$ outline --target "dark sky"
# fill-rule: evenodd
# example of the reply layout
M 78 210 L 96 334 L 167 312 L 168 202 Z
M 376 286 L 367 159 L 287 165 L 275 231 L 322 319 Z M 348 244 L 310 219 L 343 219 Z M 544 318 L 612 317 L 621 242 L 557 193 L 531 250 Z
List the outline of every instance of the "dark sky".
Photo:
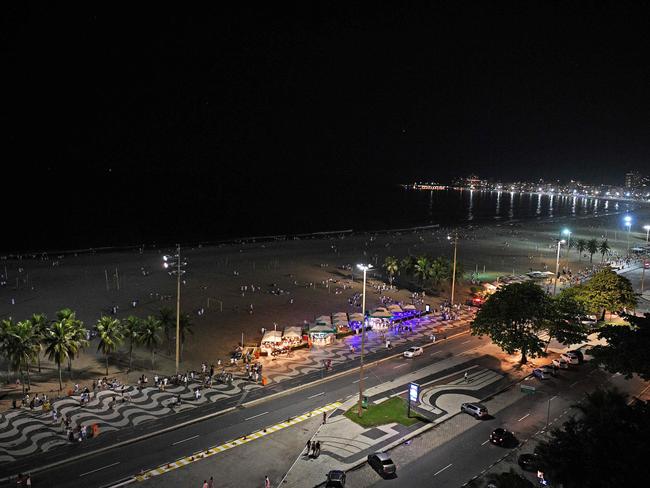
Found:
M 297 3 L 291 8 L 271 4 L 238 9 L 218 6 L 208 11 L 151 4 L 136 11 L 130 4 L 80 5 L 69 7 L 4 6 L 1 27 L 4 76 L 4 171 L 18 183 L 6 189 L 14 200 L 31 193 L 32 199 L 57 200 L 55 187 L 93 187 L 98 200 L 110 197 L 113 178 L 129 178 L 146 186 L 178 178 L 211 182 L 220 187 L 245 187 L 242 194 L 254 199 L 256 189 L 271 182 L 280 191 L 288 191 L 301 181 L 342 181 L 352 184 L 364 181 L 428 179 L 446 180 L 470 172 L 501 179 L 556 178 L 618 183 L 629 168 L 650 173 L 650 64 L 647 8 L 629 3 L 517 2 L 507 6 L 489 6 L 490 2 L 436 2 L 434 6 L 389 6 L 377 1 L 352 7 L 346 2 Z M 47 186 L 29 188 L 37 180 Z

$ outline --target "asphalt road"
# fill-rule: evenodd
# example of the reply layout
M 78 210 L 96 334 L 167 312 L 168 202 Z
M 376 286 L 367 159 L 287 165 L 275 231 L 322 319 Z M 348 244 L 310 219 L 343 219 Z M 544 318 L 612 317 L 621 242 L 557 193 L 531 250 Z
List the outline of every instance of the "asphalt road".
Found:
M 137 474 L 142 470 L 151 469 L 266 427 L 358 393 L 358 369 L 351 369 L 349 373 L 326 382 L 306 387 L 302 390 L 277 397 L 246 408 L 242 408 L 186 426 L 103 453 L 68 462 L 64 465 L 40 472 L 33 476 L 35 486 L 79 487 L 102 487 Z M 425 354 L 413 360 L 397 358 L 369 367 L 365 376 L 365 386 L 370 387 L 392 380 L 407 373 L 477 347 L 485 343 L 488 339 L 462 335 L 456 338 L 440 341 L 426 350 Z M 434 355 L 430 353 L 437 350 L 444 351 Z
M 639 379 L 625 380 L 621 375 L 613 375 L 584 363 L 572 372 L 564 372 L 558 377 L 541 382 L 535 379 L 530 379 L 530 384 L 538 387 L 535 395 L 523 395 L 513 404 L 501 410 L 492 418 L 481 421 L 477 420 L 471 428 L 461 431 L 440 446 L 426 452 L 408 464 L 398 466 L 397 478 L 383 480 L 367 465 L 348 474 L 349 488 L 399 486 L 460 487 L 474 477 L 480 474 L 508 453 L 509 449 L 493 445 L 488 441 L 490 433 L 499 426 L 514 432 L 520 443 L 546 427 L 547 418 L 554 428 L 560 426 L 571 413 L 571 406 L 597 387 L 609 385 L 633 395 L 637 394 L 646 386 Z M 467 422 L 464 414 L 447 422 Z M 397 461 L 399 454 L 392 457 Z

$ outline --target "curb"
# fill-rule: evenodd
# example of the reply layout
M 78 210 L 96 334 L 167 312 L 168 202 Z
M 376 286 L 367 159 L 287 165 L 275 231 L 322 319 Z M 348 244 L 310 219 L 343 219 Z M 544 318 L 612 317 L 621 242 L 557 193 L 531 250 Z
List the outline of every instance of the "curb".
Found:
M 69 458 L 35 468 L 29 471 L 32 473 L 36 473 L 50 469 L 91 456 L 103 453 L 113 449 L 125 446 L 131 444 L 184 427 L 212 418 L 223 415 L 237 409 L 237 407 L 230 407 L 223 410 L 192 419 L 169 427 L 134 438 L 130 439 Z M 281 396 L 289 394 L 356 372 L 355 369 L 349 369 L 314 381 L 285 390 L 271 394 L 262 398 L 254 400 L 241 404 L 241 406 L 246 407 L 253 406 Z M 403 353 L 397 353 L 393 355 L 373 361 L 365 365 L 367 368 L 395 358 L 401 357 Z M 469 329 L 444 338 L 443 342 L 470 332 Z M 131 480 L 117 482 L 122 484 L 112 485 L 106 485 L 106 487 L 115 487 L 122 486 L 134 482 Z M 0 482 L 11 481 L 13 477 L 10 476 L 0 479 Z M 420 346 L 424 348 L 434 345 L 436 343 L 428 343 Z

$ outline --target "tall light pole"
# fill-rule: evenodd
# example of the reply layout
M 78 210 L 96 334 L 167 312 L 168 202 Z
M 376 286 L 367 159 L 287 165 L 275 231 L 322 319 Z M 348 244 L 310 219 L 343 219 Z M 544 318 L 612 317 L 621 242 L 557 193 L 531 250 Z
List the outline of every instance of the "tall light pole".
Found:
M 371 264 L 366 265 L 362 264 L 358 264 L 357 267 L 363 271 L 362 305 L 363 322 L 362 323 L 362 336 L 361 345 L 360 366 L 359 370 L 360 374 L 359 387 L 358 412 L 358 416 L 362 417 L 363 384 L 363 376 L 364 354 L 365 339 L 366 317 L 365 313 L 366 289 L 366 278 L 367 270 L 373 268 Z
M 181 275 L 185 272 L 181 270 L 181 266 L 187 264 L 182 262 L 180 251 L 180 244 L 177 245 L 175 258 L 176 262 L 172 261 L 170 256 L 163 256 L 164 266 L 166 268 L 176 265 L 176 270 L 171 272 L 177 274 L 177 290 L 176 313 L 176 351 L 175 358 L 176 374 L 178 374 L 180 357 L 180 305 Z
M 450 303 L 453 307 L 454 302 L 455 288 L 456 265 L 457 261 L 457 233 L 455 233 L 453 239 L 454 247 L 453 267 L 452 274 L 452 281 L 451 298 Z M 451 240 L 452 238 L 451 236 L 447 236 L 448 240 Z
M 630 238 L 630 232 L 632 220 L 633 219 L 629 216 L 625 216 L 624 219 L 625 226 L 627 227 L 627 250 L 629 255 L 630 246 L 629 242 Z
M 647 246 L 648 242 L 650 234 L 650 225 L 646 225 L 643 227 L 646 231 L 646 244 Z
M 560 254 L 561 244 L 564 244 L 566 242 L 563 240 L 558 240 L 557 245 L 556 269 L 555 276 L 553 294 L 554 296 L 556 293 L 557 283 L 559 276 L 559 260 Z
M 570 240 L 572 232 L 568 229 L 565 228 L 562 232 L 563 235 L 567 235 L 567 257 L 568 259 L 568 254 L 570 251 Z

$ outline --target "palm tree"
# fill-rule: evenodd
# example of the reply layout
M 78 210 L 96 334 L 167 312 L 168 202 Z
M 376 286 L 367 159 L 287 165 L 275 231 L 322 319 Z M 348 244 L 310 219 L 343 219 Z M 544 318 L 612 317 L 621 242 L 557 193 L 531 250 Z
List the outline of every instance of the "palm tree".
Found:
M 68 321 L 62 320 L 54 321 L 47 329 L 43 341 L 45 348 L 45 352 L 50 360 L 55 362 L 57 366 L 59 377 L 59 391 L 62 390 L 61 364 L 78 350 L 78 345 L 75 339 L 74 333 L 71 326 Z
M 587 243 L 587 251 L 590 255 L 590 263 L 594 262 L 593 261 L 593 255 L 597 252 L 598 252 L 599 247 L 598 243 L 596 239 L 590 239 Z
M 122 325 L 119 319 L 108 316 L 101 316 L 96 325 L 96 327 L 100 341 L 99 342 L 97 350 L 102 352 L 105 356 L 106 374 L 108 377 L 108 354 L 116 351 L 119 346 L 123 341 L 124 337 L 122 331 Z
M 10 319 L 3 319 L 0 323 L 0 352 L 2 352 L 2 355 L 9 358 L 11 351 L 11 332 L 14 327 L 14 322 Z M 9 383 L 11 374 L 11 361 L 7 361 L 7 383 Z
M 180 316 L 179 326 L 180 344 L 181 345 L 180 352 L 180 360 L 182 361 L 183 350 L 184 344 L 186 338 L 186 334 L 194 335 L 192 329 L 193 325 L 190 319 L 190 315 L 184 314 Z
M 41 373 L 41 368 L 40 357 L 42 350 L 42 342 L 44 338 L 48 326 L 48 322 L 47 318 L 45 314 L 41 313 L 42 314 L 33 314 L 30 320 L 35 331 L 39 338 L 39 344 L 37 356 L 38 368 L 38 372 Z
M 158 316 L 158 320 L 159 320 L 164 331 L 164 333 L 168 346 L 168 354 L 171 355 L 173 350 L 171 349 L 172 343 L 172 338 L 175 337 L 175 331 L 176 323 L 174 311 L 169 308 L 165 307 L 160 309 Z
M 394 275 L 399 271 L 399 266 L 398 261 L 395 257 L 389 256 L 385 258 L 383 267 L 385 268 L 389 276 L 390 282 L 391 288 L 393 284 Z
M 138 336 L 138 343 L 145 346 L 150 350 L 152 355 L 151 358 L 152 370 L 154 369 L 155 359 L 155 353 L 161 341 L 160 332 L 162 328 L 162 324 L 160 320 L 154 316 L 149 315 L 146 319 L 140 322 L 140 328 Z
M 449 264 L 444 258 L 438 257 L 431 264 L 429 268 L 429 277 L 435 287 L 439 286 L 441 282 L 447 279 L 451 274 L 451 272 L 449 268 Z
M 414 269 L 414 273 L 416 277 L 419 277 L 423 286 L 425 282 L 428 278 L 430 274 L 430 268 L 431 264 L 428 258 L 423 256 L 417 258 L 415 262 Z
M 400 269 L 406 273 L 411 273 L 414 269 L 415 259 L 414 257 L 409 255 L 402 259 L 400 263 Z
M 135 343 L 138 343 L 142 320 L 140 318 L 131 315 L 124 320 L 123 324 L 123 328 L 124 338 L 129 340 L 129 372 L 132 368 L 132 357 L 133 347 Z
M 31 388 L 30 371 L 30 364 L 37 354 L 40 347 L 39 338 L 30 320 L 25 320 L 17 323 L 11 328 L 9 332 L 11 348 L 9 359 L 15 369 L 19 370 L 22 378 L 25 368 L 27 372 L 27 383 L 29 388 Z M 25 390 L 23 380 L 23 394 Z
M 601 264 L 604 260 L 605 255 L 610 255 L 608 254 L 612 251 L 608 243 L 607 239 L 606 239 L 600 243 L 599 247 L 599 251 L 601 254 Z
M 575 245 L 577 250 L 579 254 L 579 262 L 581 259 L 582 254 L 587 248 L 587 242 L 583 239 L 578 239 Z
M 56 313 L 58 321 L 64 321 L 68 323 L 71 332 L 72 338 L 76 343 L 76 345 L 74 353 L 68 356 L 68 370 L 70 374 L 72 378 L 72 361 L 76 354 L 77 356 L 81 349 L 87 347 L 88 343 L 87 338 L 87 331 L 84 326 L 82 321 L 77 319 L 75 312 L 68 308 L 65 308 L 60 310 Z

